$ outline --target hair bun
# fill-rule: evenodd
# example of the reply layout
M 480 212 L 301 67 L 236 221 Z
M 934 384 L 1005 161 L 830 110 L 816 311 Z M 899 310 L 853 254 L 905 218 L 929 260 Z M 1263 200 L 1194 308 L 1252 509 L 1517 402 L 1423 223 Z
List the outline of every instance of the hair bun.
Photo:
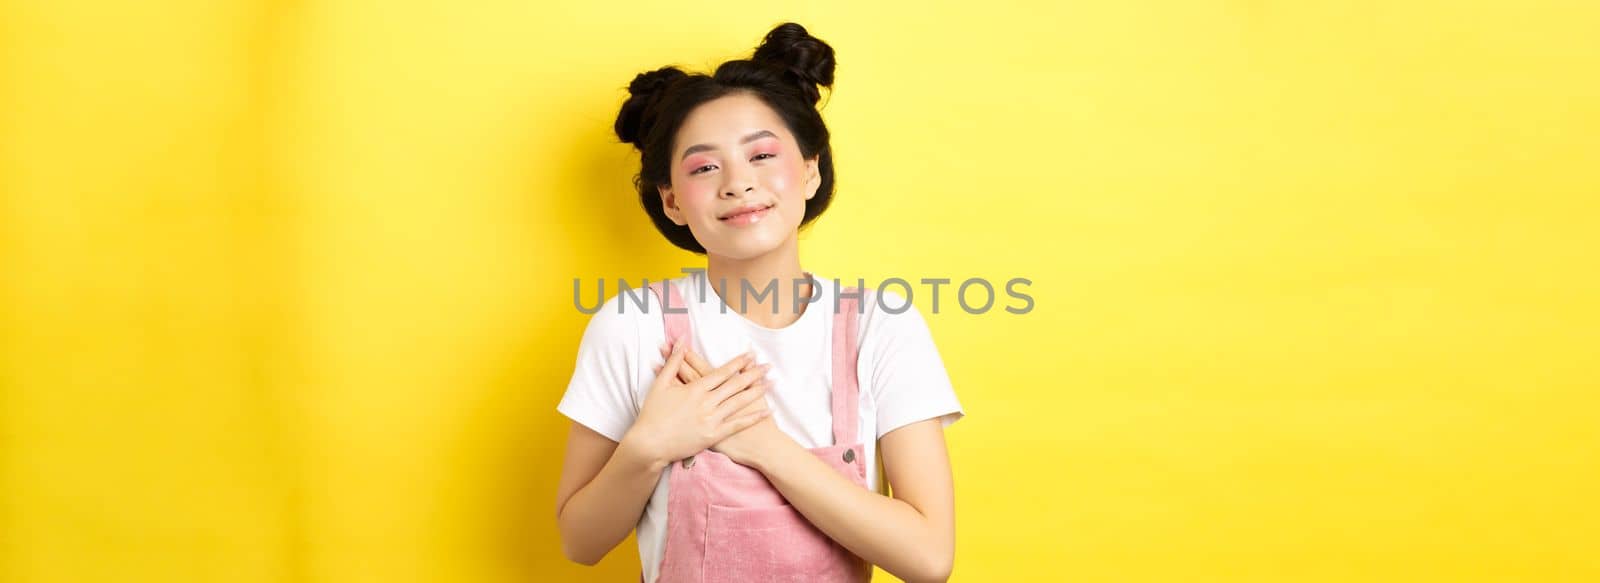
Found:
M 629 84 L 628 89 L 630 96 L 623 105 L 614 126 L 615 133 L 622 141 L 638 147 L 654 122 L 655 107 L 672 83 L 689 76 L 683 71 L 671 66 L 638 74 Z
M 834 79 L 835 62 L 833 49 L 823 41 L 809 34 L 804 27 L 796 23 L 790 22 L 779 25 L 768 33 L 751 58 L 754 62 L 766 64 L 786 70 L 810 103 L 815 104 L 820 98 L 819 86 L 831 87 Z

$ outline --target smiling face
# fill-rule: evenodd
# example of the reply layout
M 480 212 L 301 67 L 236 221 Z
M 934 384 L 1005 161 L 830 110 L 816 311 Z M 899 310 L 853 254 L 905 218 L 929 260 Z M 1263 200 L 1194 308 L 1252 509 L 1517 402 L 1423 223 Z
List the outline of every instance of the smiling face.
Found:
M 704 103 L 693 110 L 678 129 L 672 149 L 670 186 L 659 187 L 666 215 L 677 225 L 687 225 L 697 241 L 711 254 L 734 259 L 751 259 L 776 249 L 795 236 L 805 213 L 806 201 L 814 197 L 821 182 L 816 158 L 804 159 L 798 143 L 781 118 L 759 98 L 747 93 L 735 93 Z

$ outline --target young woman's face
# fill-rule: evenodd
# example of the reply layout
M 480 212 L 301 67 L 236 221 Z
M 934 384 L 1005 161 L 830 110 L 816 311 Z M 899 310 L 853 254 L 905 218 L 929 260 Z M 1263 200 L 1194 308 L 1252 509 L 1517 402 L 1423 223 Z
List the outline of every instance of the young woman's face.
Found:
M 660 189 L 667 216 L 677 224 L 688 226 L 696 240 L 711 254 L 738 259 L 754 258 L 779 247 L 796 234 L 805 212 L 805 202 L 814 196 L 821 182 L 816 159 L 804 159 L 796 141 L 781 118 L 757 96 L 739 92 L 704 103 L 692 111 L 676 133 L 672 155 L 671 185 Z

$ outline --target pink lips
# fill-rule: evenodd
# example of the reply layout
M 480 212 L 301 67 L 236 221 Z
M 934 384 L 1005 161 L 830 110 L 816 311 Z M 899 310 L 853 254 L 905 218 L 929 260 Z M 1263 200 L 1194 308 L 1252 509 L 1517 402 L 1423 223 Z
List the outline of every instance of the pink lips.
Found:
M 755 205 L 742 208 L 729 215 L 720 218 L 721 221 L 727 224 L 739 226 L 752 224 L 758 222 L 769 213 L 772 207 L 771 205 Z

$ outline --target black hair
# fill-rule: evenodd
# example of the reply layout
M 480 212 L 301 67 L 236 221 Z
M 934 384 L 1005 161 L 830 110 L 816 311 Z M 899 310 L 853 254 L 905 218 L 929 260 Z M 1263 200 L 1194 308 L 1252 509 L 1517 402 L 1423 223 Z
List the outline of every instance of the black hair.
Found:
M 640 151 L 641 169 L 634 181 L 642 205 L 658 230 L 674 245 L 702 255 L 706 252 L 687 227 L 674 224 L 663 211 L 658 187 L 670 184 L 673 141 L 679 128 L 691 111 L 702 104 L 727 95 L 743 92 L 756 96 L 777 113 L 795 137 L 804 159 L 817 158 L 821 183 L 815 195 L 807 203 L 801 226 L 806 226 L 827 209 L 834 194 L 834 176 L 829 133 L 816 106 L 820 98 L 820 87 L 832 87 L 835 65 L 833 49 L 797 23 L 783 23 L 769 32 L 750 58 L 724 62 L 710 75 L 691 73 L 670 66 L 638 74 L 628 86 L 630 96 L 622 106 L 613 128 L 617 136 Z

